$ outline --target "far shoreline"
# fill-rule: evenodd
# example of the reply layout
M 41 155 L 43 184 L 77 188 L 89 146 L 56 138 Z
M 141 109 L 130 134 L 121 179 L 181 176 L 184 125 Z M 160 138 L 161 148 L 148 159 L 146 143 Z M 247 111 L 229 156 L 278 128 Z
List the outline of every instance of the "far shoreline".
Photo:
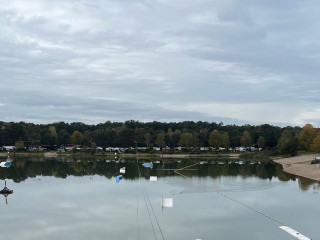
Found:
M 116 153 L 118 154 L 112 153 L 100 153 L 98 152 L 93 154 L 89 153 L 59 153 L 52 151 L 48 152 L 15 152 L 17 153 L 9 152 L 11 153 L 5 152 L 0 152 L 0 157 L 15 156 L 32 156 L 45 157 L 52 158 L 62 156 L 68 156 L 72 157 L 79 156 L 83 156 L 106 157 L 116 157 L 120 158 L 124 157 L 131 158 L 158 158 L 162 159 L 173 158 L 171 159 L 178 158 L 210 158 L 223 157 L 234 158 L 238 158 L 242 155 L 239 153 L 214 153 L 210 154 L 206 153 L 198 154 L 178 153 L 172 154 L 150 153 Z

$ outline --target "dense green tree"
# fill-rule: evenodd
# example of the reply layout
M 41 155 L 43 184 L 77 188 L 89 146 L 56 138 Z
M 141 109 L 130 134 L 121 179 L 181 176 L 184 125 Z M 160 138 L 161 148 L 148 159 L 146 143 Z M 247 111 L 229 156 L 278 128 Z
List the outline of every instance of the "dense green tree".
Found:
M 299 146 L 300 142 L 299 144 L 299 139 L 296 137 L 294 137 L 294 138 L 290 140 L 285 149 L 285 152 L 291 155 L 292 156 L 298 155 L 297 154 Z
M 161 149 L 165 147 L 166 147 L 165 138 L 165 134 L 162 130 L 161 132 L 157 134 L 156 142 L 158 147 L 162 148 Z
M 117 134 L 117 138 L 116 145 L 122 147 L 130 147 L 134 146 L 135 138 L 135 133 L 134 129 L 130 128 L 126 128 L 125 125 L 123 128 L 122 126 L 120 130 Z
M 279 153 L 284 154 L 290 154 L 291 156 L 295 156 L 299 147 L 299 140 L 297 137 L 293 137 L 292 131 L 287 129 L 283 131 L 278 141 L 278 145 L 277 146 Z
M 148 148 L 150 143 L 151 138 L 151 134 L 148 132 L 144 134 L 145 143 Z
M 265 146 L 270 147 L 274 147 L 278 144 L 278 140 L 284 130 L 290 130 L 292 133 L 292 146 L 297 142 L 294 137 L 299 135 L 303 149 L 308 150 L 312 143 L 318 130 L 311 127 L 312 131 L 308 131 L 308 125 L 302 131 L 300 127 L 288 127 L 282 128 L 266 124 L 258 126 L 244 125 L 243 126 L 218 124 L 213 122 L 196 122 L 190 121 L 165 123 L 156 121 L 145 123 L 133 120 L 124 122 L 114 122 L 108 121 L 94 125 L 90 125 L 79 122 L 70 123 L 60 122 L 49 124 L 37 124 L 21 122 L 17 123 L 11 122 L 0 122 L 0 145 L 14 145 L 16 141 L 23 142 L 26 147 L 44 145 L 67 144 L 71 143 L 71 136 L 76 130 L 83 135 L 83 139 L 81 143 L 85 146 L 90 147 L 90 141 L 92 140 L 102 147 L 125 147 L 144 146 L 156 143 L 157 134 L 161 132 L 165 132 L 165 145 L 172 147 L 178 146 L 182 133 L 188 133 L 192 135 L 192 142 L 190 146 L 208 146 L 214 143 L 216 147 L 226 146 L 223 140 L 226 132 L 229 136 L 230 146 L 234 147 L 240 146 L 245 130 L 252 138 L 252 143 L 259 143 L 259 147 L 263 145 L 260 140 L 265 138 Z M 210 134 L 215 131 L 216 136 L 209 145 Z M 146 132 L 150 134 L 148 143 L 147 144 L 145 136 Z M 252 145 L 247 143 L 243 145 Z
M 169 128 L 167 134 L 169 143 L 168 146 L 171 147 L 172 147 L 172 138 L 174 133 L 171 128 Z
M 58 144 L 64 144 L 64 145 L 69 143 L 70 138 L 70 134 L 64 129 L 60 129 L 58 133 Z
M 227 149 L 230 147 L 230 143 L 229 134 L 226 132 L 222 134 L 221 137 L 221 147 L 223 147 Z
M 182 133 L 180 137 L 179 144 L 180 146 L 185 147 L 188 149 L 190 149 L 190 148 L 193 144 L 194 139 L 192 134 L 190 133 L 183 133 L 183 135 Z
M 241 145 L 245 147 L 247 147 L 251 146 L 252 141 L 250 133 L 248 131 L 244 131 L 242 136 L 240 140 Z
M 172 143 L 173 147 L 175 146 L 179 146 L 179 142 L 181 134 L 181 131 L 179 130 L 175 130 L 172 136 Z
M 219 131 L 215 130 L 211 132 L 209 136 L 209 144 L 210 146 L 215 148 L 219 148 L 221 144 L 221 135 Z
M 210 146 L 208 145 L 209 139 L 209 133 L 208 128 L 203 128 L 201 129 L 200 129 L 198 137 L 199 137 L 199 142 L 200 146 L 204 146 L 205 147 Z
M 278 146 L 277 144 L 278 151 L 282 154 L 287 154 L 286 150 L 287 146 L 292 139 L 293 138 L 292 136 L 292 132 L 289 130 L 284 130 L 281 135 L 278 141 Z
M 259 136 L 257 140 L 257 144 L 259 148 L 263 148 L 265 145 L 265 138 L 263 136 Z

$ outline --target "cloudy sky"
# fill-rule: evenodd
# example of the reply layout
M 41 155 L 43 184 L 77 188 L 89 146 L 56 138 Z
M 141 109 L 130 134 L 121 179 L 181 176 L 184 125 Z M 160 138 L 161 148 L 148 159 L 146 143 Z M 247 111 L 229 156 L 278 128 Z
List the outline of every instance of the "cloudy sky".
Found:
M 23 121 L 41 123 L 48 123 L 57 121 L 93 123 L 130 120 L 151 121 L 181 121 L 186 120 L 223 122 L 227 124 L 246 124 L 300 125 L 311 123 L 320 128 L 320 66 L 319 2 L 314 0 L 307 1 L 209 0 L 31 0 L 0 0 L 0 116 L 2 121 Z

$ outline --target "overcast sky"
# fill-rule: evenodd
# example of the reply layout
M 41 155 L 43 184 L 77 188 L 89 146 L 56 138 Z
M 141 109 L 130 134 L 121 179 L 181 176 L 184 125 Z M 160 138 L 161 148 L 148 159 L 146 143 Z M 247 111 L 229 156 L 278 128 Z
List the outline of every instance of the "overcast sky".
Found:
M 217 122 L 228 124 L 241 124 L 303 125 L 309 122 L 320 128 L 320 56 L 319 1 L 274 0 L 124 0 L 0 0 L 0 121 L 23 121 L 39 123 L 49 123 L 59 121 L 93 123 L 130 120 L 151 121 L 182 121 L 187 120 Z

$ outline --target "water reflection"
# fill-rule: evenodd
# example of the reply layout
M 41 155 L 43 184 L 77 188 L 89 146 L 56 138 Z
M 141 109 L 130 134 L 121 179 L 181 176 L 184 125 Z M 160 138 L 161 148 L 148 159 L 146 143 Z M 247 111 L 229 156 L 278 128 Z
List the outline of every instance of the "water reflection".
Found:
M 6 204 L 8 204 L 7 197 L 14 192 L 13 191 L 13 190 L 8 189 L 6 184 L 7 180 L 6 178 L 5 180 L 5 185 L 3 189 L 1 191 L 0 189 L 0 194 L 4 196 L 5 198 Z
M 207 160 L 200 163 L 200 159 L 153 161 L 153 168 L 146 168 L 141 165 L 150 161 L 142 159 L 119 159 L 115 160 L 97 159 L 73 159 L 67 158 L 54 160 L 23 158 L 16 158 L 11 168 L 0 168 L 0 179 L 11 178 L 8 187 L 14 189 L 15 194 L 10 197 L 10 204 L 2 210 L 1 218 L 6 224 L 0 225 L 0 230 L 4 239 L 48 240 L 60 238 L 67 239 L 108 239 L 130 240 L 139 239 L 154 239 L 148 211 L 148 207 L 151 216 L 156 216 L 166 238 L 178 240 L 193 239 L 255 239 L 266 240 L 270 238 L 288 240 L 292 237 L 275 230 L 274 222 L 262 217 L 230 199 L 234 199 L 277 219 L 311 236 L 315 236 L 319 195 L 312 194 L 319 189 L 319 185 L 300 179 L 299 184 L 305 189 L 312 187 L 314 191 L 301 192 L 297 187 L 297 182 L 292 182 L 297 178 L 283 172 L 281 166 L 270 163 L 238 162 L 230 160 Z M 122 179 L 118 185 L 116 180 L 122 167 L 126 167 Z M 178 175 L 174 170 L 178 170 L 188 178 Z M 16 222 L 21 223 L 17 232 Z M 163 211 L 163 207 L 172 206 Z M 160 240 L 160 231 L 156 232 Z M 156 177 L 157 181 L 150 181 Z M 155 227 L 156 223 L 152 217 Z M 135 232 L 140 235 L 136 237 Z
M 180 169 L 196 163 L 201 163 L 189 168 L 182 170 L 183 175 L 187 177 L 202 177 L 219 178 L 222 176 L 229 176 L 247 178 L 253 176 L 263 179 L 269 179 L 276 178 L 282 181 L 296 180 L 295 176 L 286 173 L 282 170 L 282 166 L 278 164 L 274 164 L 269 162 L 265 163 L 237 161 L 227 160 L 223 161 L 214 159 L 203 161 L 199 159 L 170 160 L 154 161 L 151 168 L 142 166 L 150 165 L 149 160 L 139 159 L 121 159 L 113 160 L 91 159 L 83 159 L 61 158 L 56 159 L 32 158 L 15 158 L 14 161 L 14 167 L 2 169 L 0 169 L 0 179 L 10 178 L 15 182 L 24 181 L 29 178 L 34 178 L 37 176 L 53 176 L 59 178 L 65 178 L 68 176 L 80 176 L 95 175 L 104 176 L 109 179 L 119 175 L 119 169 L 125 167 L 126 174 L 122 178 L 129 180 L 133 180 L 139 177 L 137 166 L 137 160 L 140 166 L 141 176 L 147 179 L 151 176 L 155 176 L 159 178 L 163 177 L 178 176 L 173 169 Z M 303 178 L 298 178 L 299 185 L 300 189 L 306 191 L 316 182 L 311 180 Z

